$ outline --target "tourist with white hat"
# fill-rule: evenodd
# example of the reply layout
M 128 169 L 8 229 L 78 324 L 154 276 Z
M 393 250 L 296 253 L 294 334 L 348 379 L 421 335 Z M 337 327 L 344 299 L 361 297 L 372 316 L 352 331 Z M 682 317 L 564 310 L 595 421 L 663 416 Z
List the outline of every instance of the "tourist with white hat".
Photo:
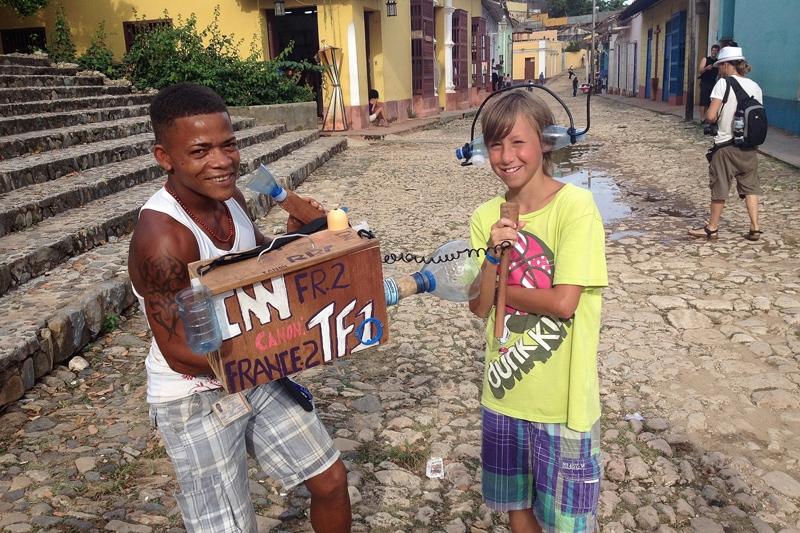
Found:
M 714 145 L 708 153 L 711 196 L 710 217 L 704 227 L 688 229 L 689 236 L 696 238 L 714 239 L 718 238 L 721 215 L 730 190 L 735 181 L 737 191 L 740 198 L 744 199 L 750 222 L 750 229 L 744 236 L 747 240 L 755 241 L 760 239 L 762 233 L 758 220 L 758 197 L 761 193 L 758 172 L 757 150 L 753 147 L 744 148 L 734 144 L 733 123 L 738 101 L 735 90 L 731 90 L 731 85 L 726 78 L 730 77 L 735 80 L 746 94 L 763 104 L 762 91 L 758 84 L 745 76 L 752 69 L 744 57 L 742 47 L 726 46 L 719 53 L 714 65 L 718 70 L 719 78 L 711 93 L 711 101 L 704 118 L 707 124 L 717 124 L 718 130 L 714 139 Z

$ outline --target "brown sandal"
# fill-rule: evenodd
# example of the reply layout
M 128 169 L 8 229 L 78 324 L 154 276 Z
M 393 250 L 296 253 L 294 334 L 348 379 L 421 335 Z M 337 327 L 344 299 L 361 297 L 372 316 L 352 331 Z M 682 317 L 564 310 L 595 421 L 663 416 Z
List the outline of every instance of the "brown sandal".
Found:
M 711 231 L 706 224 L 701 228 L 693 228 L 688 230 L 688 235 L 693 238 L 700 238 L 704 237 L 708 240 L 713 240 L 718 238 L 718 229 Z
M 763 232 L 760 230 L 749 230 L 749 232 L 748 233 L 744 235 L 744 238 L 750 241 L 759 241 Z

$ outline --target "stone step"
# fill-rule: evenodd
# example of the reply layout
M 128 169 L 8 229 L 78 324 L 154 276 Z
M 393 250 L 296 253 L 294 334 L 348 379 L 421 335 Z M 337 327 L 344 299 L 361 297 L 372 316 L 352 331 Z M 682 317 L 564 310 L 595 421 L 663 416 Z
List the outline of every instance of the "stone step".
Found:
M 154 142 L 153 135 L 149 132 L 122 138 L 79 145 L 51 152 L 18 157 L 0 162 L 0 194 L 36 183 L 41 183 L 59 178 L 68 174 L 142 155 L 149 152 Z M 254 119 L 248 118 L 234 117 L 233 124 L 235 130 L 251 127 L 254 123 Z
M 17 135 L 29 132 L 70 127 L 82 124 L 91 124 L 122 119 L 132 117 L 146 116 L 149 112 L 149 105 L 135 105 L 129 106 L 61 112 L 33 114 L 4 118 L 0 117 L 0 136 Z
M 84 76 L 64 75 L 11 75 L 0 72 L 0 87 L 4 88 L 63 87 L 90 86 L 102 86 L 104 82 L 104 77 L 100 75 L 88 75 Z
M 50 67 L 52 63 L 48 56 L 33 55 L 29 54 L 11 53 L 13 54 L 0 54 L 0 65 L 40 66 Z
M 74 76 L 79 70 L 79 68 L 73 67 L 34 66 L 0 64 L 0 75 L 45 75 L 68 76 Z
M 8 290 L 44 273 L 69 258 L 76 256 L 133 230 L 141 205 L 163 184 L 163 180 L 151 180 L 110 195 L 105 196 L 84 206 L 67 211 L 47 219 L 32 227 L 0 237 L 0 295 Z M 245 149 L 239 173 L 245 174 L 253 170 L 256 164 L 278 158 L 311 139 L 307 131 L 305 135 L 291 135 L 294 140 L 282 153 L 273 150 L 262 152 L 265 146 Z M 280 143 L 276 139 L 275 148 Z
M 0 104 L 12 104 L 18 102 L 26 102 L 81 98 L 83 97 L 107 95 L 120 95 L 130 93 L 130 87 L 113 85 L 106 86 L 101 85 L 99 86 L 78 86 L 7 88 L 0 88 Z
M 92 109 L 149 104 L 154 95 L 146 93 L 131 94 L 50 100 L 46 100 L 5 104 L 0 104 L 0 117 L 14 117 L 22 115 L 63 112 Z
M 0 137 L 0 158 L 8 159 L 29 154 L 39 154 L 72 146 L 109 140 L 118 139 L 152 131 L 149 115 L 126 118 L 84 125 L 30 132 L 16 135 Z
M 112 165 L 99 167 L 75 174 L 68 178 L 29 186 L 0 196 L 0 236 L 27 228 L 67 210 L 82 206 L 92 201 L 165 175 L 150 153 Z M 260 135 L 251 135 L 248 130 L 241 132 L 238 139 L 242 161 L 248 161 L 263 157 L 269 162 L 317 138 L 317 130 L 286 133 L 283 124 L 260 128 Z M 243 167 L 246 173 L 249 167 Z
M 103 323 L 109 315 L 121 313 L 135 303 L 127 272 L 127 255 L 130 237 L 126 236 L 116 241 L 106 244 L 74 258 L 41 276 L 0 297 L 0 340 L 0 407 L 18 399 L 41 377 L 103 333 Z M 297 184 L 333 155 L 346 148 L 346 140 L 342 138 L 322 138 L 290 155 L 275 161 L 271 168 L 280 182 Z M 261 214 L 266 212 L 256 196 L 247 193 L 249 211 Z M 298 152 L 305 152 L 303 158 Z

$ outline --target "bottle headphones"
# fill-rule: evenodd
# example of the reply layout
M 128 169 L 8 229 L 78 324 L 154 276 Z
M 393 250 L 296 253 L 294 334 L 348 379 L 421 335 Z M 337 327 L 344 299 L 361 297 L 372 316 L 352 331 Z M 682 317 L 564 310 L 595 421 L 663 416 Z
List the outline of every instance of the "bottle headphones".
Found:
M 456 149 L 456 155 L 457 159 L 465 159 L 460 165 L 465 166 L 472 165 L 473 145 L 475 138 L 475 129 L 478 118 L 482 110 L 488 101 L 493 97 L 501 93 L 512 90 L 523 88 L 530 90 L 535 88 L 543 90 L 549 94 L 559 102 L 566 112 L 569 120 L 570 125 L 566 132 L 569 137 L 570 144 L 575 144 L 581 136 L 585 135 L 588 131 L 590 126 L 590 98 L 594 87 L 590 84 L 587 93 L 586 106 L 587 110 L 586 114 L 587 118 L 586 128 L 578 133 L 574 126 L 574 120 L 571 111 L 564 101 L 553 91 L 542 85 L 537 85 L 531 82 L 515 85 L 499 89 L 493 92 L 486 97 L 479 107 L 472 122 L 470 134 L 470 141 L 462 146 Z

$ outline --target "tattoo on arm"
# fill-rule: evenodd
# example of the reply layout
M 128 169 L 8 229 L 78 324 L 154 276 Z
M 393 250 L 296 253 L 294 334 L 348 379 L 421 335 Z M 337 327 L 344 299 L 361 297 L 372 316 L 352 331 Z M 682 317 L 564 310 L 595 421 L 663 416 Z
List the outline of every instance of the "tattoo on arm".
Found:
M 171 255 L 167 254 L 159 257 L 148 257 L 141 263 L 139 272 L 145 287 L 149 314 L 153 320 L 167 332 L 169 340 L 178 335 L 177 327 L 179 320 L 177 305 L 175 298 L 177 292 L 188 285 L 189 278 L 185 263 Z

